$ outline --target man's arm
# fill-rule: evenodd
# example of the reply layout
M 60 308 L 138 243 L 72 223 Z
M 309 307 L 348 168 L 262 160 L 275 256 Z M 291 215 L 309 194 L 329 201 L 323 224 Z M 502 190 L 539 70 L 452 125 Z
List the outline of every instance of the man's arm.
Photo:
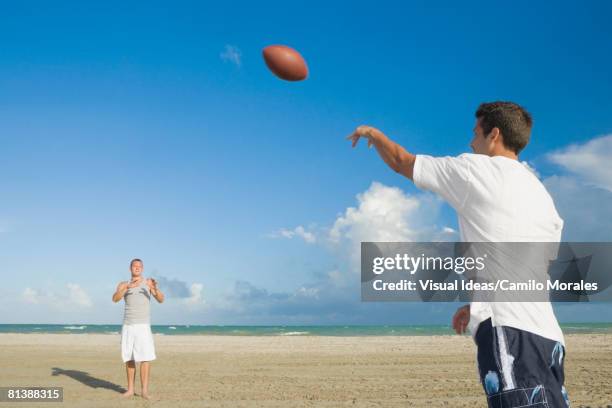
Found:
M 163 303 L 164 299 L 165 299 L 164 295 L 158 287 L 157 285 L 157 281 L 154 279 L 150 278 L 146 281 L 149 287 L 151 293 L 158 302 L 159 303 Z
M 127 291 L 128 289 L 128 283 L 126 282 L 120 282 L 117 287 L 115 293 L 113 294 L 112 301 L 116 303 L 117 302 L 121 300 Z
M 360 126 L 346 138 L 351 140 L 354 148 L 361 137 L 367 138 L 369 147 L 374 145 L 381 158 L 395 171 L 403 175 L 413 181 L 413 174 L 416 155 L 409 152 L 400 145 L 392 141 L 382 132 L 374 127 L 366 126 Z
M 426 155 L 419 155 L 417 160 L 417 156 L 408 152 L 404 148 L 388 139 L 380 130 L 367 126 L 360 126 L 348 137 L 353 143 L 354 148 L 361 137 L 368 139 L 368 146 L 374 145 L 382 158 L 393 170 L 400 173 L 413 181 L 418 188 L 438 194 L 456 210 L 461 211 L 464 207 L 471 192 L 473 183 L 472 167 L 477 155 L 464 154 L 457 157 L 434 157 Z

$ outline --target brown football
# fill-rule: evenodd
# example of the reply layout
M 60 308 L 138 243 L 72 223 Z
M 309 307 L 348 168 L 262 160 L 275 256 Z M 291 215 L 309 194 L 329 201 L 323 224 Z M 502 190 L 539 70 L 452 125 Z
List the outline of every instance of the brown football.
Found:
M 308 75 L 308 69 L 304 59 L 295 49 L 282 45 L 271 45 L 263 48 L 263 57 L 269 69 L 278 77 L 284 80 L 291 81 L 300 81 L 305 79 Z

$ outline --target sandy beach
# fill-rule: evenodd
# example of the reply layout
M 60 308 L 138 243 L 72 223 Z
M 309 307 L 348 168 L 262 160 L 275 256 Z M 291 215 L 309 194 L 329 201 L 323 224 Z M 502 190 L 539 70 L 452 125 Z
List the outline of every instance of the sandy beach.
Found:
M 122 401 L 119 396 L 125 385 L 125 370 L 119 354 L 120 335 L 86 334 L 0 334 L 0 386 L 64 386 L 64 407 L 150 406 L 163 407 L 469 407 L 486 407 L 482 391 L 477 379 L 474 358 L 475 348 L 469 337 L 447 336 L 392 336 L 362 337 L 288 336 L 155 336 L 158 358 L 152 365 L 151 390 L 153 398 L 149 403 L 138 397 Z M 574 407 L 612 407 L 612 334 L 580 334 L 567 336 L 566 383 Z M 17 406 L 52 406 L 47 403 L 22 403 Z

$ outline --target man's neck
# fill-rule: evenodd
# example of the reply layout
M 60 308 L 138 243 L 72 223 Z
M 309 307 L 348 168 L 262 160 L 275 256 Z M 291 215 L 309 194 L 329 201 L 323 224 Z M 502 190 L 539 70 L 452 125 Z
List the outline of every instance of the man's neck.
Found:
M 518 160 L 518 156 L 515 152 L 511 151 L 504 151 L 506 150 L 502 151 L 496 152 L 492 154 L 492 157 L 499 156 L 505 157 L 511 159 L 519 161 Z

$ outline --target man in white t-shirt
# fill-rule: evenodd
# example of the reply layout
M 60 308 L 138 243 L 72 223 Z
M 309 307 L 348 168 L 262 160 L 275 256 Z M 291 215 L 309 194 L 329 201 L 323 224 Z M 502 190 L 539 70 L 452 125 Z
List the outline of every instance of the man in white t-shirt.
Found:
M 456 157 L 435 157 L 413 154 L 391 140 L 378 129 L 368 126 L 360 126 L 349 136 L 354 148 L 362 137 L 367 139 L 369 147 L 374 146 L 384 161 L 395 171 L 414 181 L 417 187 L 437 193 L 457 211 L 461 240 L 467 242 L 560 242 L 563 224 L 552 199 L 542 184 L 529 168 L 518 160 L 518 154 L 529 142 L 532 124 L 531 115 L 517 104 L 509 102 L 493 102 L 481 104 L 476 113 L 476 121 L 470 146 L 475 154 L 466 153 Z M 459 335 L 470 329 L 478 348 L 478 362 L 481 381 L 487 394 L 489 406 L 509 408 L 521 406 L 566 407 L 569 402 L 564 386 L 563 362 L 565 353 L 564 339 L 550 302 L 473 302 L 458 309 L 452 320 L 453 327 Z

